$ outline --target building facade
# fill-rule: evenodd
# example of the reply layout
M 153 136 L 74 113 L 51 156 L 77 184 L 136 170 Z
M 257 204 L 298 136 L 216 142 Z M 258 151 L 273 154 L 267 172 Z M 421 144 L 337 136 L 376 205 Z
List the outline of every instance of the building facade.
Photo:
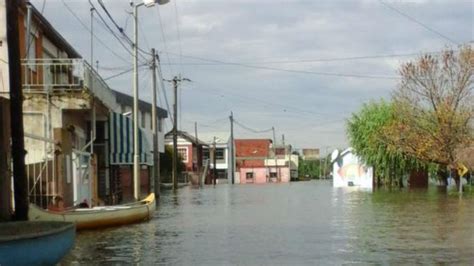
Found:
M 134 140 L 130 138 L 121 138 L 119 142 L 111 142 L 112 132 L 126 132 L 125 127 L 118 127 L 111 119 L 116 114 L 122 117 L 122 110 L 127 109 L 123 97 L 112 90 L 92 66 L 65 40 L 33 5 L 22 2 L 19 12 L 19 41 L 21 61 L 21 75 L 24 99 L 23 110 L 26 155 L 25 159 L 30 201 L 45 208 L 56 197 L 62 197 L 66 207 L 73 206 L 85 201 L 92 205 L 121 202 L 127 193 L 132 193 L 127 180 L 122 180 L 113 173 L 113 160 L 117 146 L 124 147 L 123 143 L 130 144 Z M 143 102 L 140 106 L 141 119 L 147 126 L 140 129 L 141 141 L 141 151 L 145 159 L 140 162 L 143 170 L 142 183 L 146 185 L 149 177 L 150 159 L 145 154 L 151 154 L 149 136 L 147 119 L 151 121 L 150 108 Z M 0 96 L 8 102 L 9 84 L 7 59 L 0 62 Z M 8 55 L 5 22 L 0 25 L 0 56 Z M 0 20 L 5 21 L 5 5 L 0 5 Z M 167 114 L 161 108 L 158 113 L 160 125 Z M 120 162 L 128 155 L 121 151 Z M 148 192 L 150 187 L 142 187 L 142 193 Z M 116 121 L 127 121 L 124 117 Z
M 198 175 L 204 170 L 203 150 L 207 145 L 206 143 L 200 140 L 186 132 L 182 131 L 177 131 L 177 146 L 178 154 L 185 166 L 185 175 Z M 173 145 L 173 135 L 172 131 L 165 134 L 165 145 L 172 149 Z

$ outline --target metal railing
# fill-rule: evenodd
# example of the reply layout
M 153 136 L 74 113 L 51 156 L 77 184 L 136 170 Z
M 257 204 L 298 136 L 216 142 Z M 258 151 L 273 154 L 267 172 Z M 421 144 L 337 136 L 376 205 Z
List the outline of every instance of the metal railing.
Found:
M 23 88 L 24 92 L 58 92 L 80 90 L 86 89 L 110 108 L 115 109 L 117 105 L 114 94 L 110 88 L 97 72 L 83 59 L 79 58 L 63 58 L 47 59 L 41 58 L 39 59 L 26 59 L 22 60 L 22 74 Z
M 57 178 L 55 169 L 56 167 L 56 162 L 54 154 L 54 141 L 46 138 L 33 136 L 29 134 L 25 134 L 25 145 L 29 147 L 28 151 L 25 157 L 25 163 L 27 179 L 28 193 L 30 202 L 32 202 L 41 207 L 46 208 L 51 201 L 57 194 Z

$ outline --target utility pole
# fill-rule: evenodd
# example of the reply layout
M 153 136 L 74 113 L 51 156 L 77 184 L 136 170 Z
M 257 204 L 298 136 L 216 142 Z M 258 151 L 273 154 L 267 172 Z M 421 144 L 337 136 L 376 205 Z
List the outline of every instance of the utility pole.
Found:
M 155 52 L 155 49 L 151 49 L 152 61 L 151 60 L 152 82 L 152 93 L 153 97 L 152 102 L 152 120 L 153 142 L 153 171 L 150 177 L 150 181 L 151 191 L 154 192 L 158 198 L 160 194 L 160 164 L 158 146 L 158 132 L 157 119 L 158 121 L 157 112 L 157 95 L 156 70 L 156 60 L 157 56 Z
M 231 110 L 230 121 L 230 131 L 231 129 L 230 136 L 230 153 L 231 177 L 231 183 L 234 184 L 235 182 L 235 174 L 234 165 L 235 167 L 234 156 L 235 154 L 234 147 L 233 120 L 233 113 Z
M 139 97 L 138 82 L 138 26 L 137 9 L 139 5 L 133 5 L 133 14 L 134 24 L 133 31 L 134 35 L 133 46 L 133 134 L 134 152 L 133 177 L 134 197 L 137 202 L 140 198 L 141 194 L 140 178 L 139 156 L 139 129 L 138 118 L 139 120 L 138 111 L 139 111 L 138 104 Z
M 216 185 L 216 138 L 214 135 L 213 142 L 213 185 Z
M 172 129 L 173 137 L 173 152 L 172 169 L 172 173 L 173 189 L 176 190 L 178 182 L 177 181 L 177 173 L 178 155 L 177 142 L 177 138 L 178 112 L 177 108 L 178 102 L 178 95 L 177 91 L 178 87 L 178 83 L 183 81 L 187 81 L 191 82 L 191 80 L 186 78 L 179 78 L 175 76 L 172 80 L 164 80 L 173 83 L 174 94 L 173 117 L 173 131 Z
M 174 94 L 173 115 L 173 153 L 172 168 L 173 166 L 172 173 L 173 189 L 176 190 L 177 188 L 177 165 L 178 160 L 177 139 L 177 122 L 178 118 L 177 109 L 177 104 L 178 100 L 177 99 L 178 95 L 177 92 L 178 80 L 176 76 L 175 76 L 172 82 L 173 82 Z
M 195 131 L 195 138 L 196 142 L 198 141 L 198 137 L 197 126 L 197 122 L 194 123 Z M 199 164 L 197 164 L 197 166 L 198 176 L 200 173 L 200 169 L 201 171 Z
M 28 220 L 28 197 L 27 178 L 25 172 L 25 155 L 24 140 L 23 117 L 23 110 L 22 105 L 23 103 L 21 77 L 20 53 L 19 49 L 18 12 L 19 5 L 18 0 L 6 0 L 6 14 L 8 49 L 9 72 L 10 86 L 9 92 L 10 100 L 11 138 L 12 142 L 11 149 L 13 164 L 14 190 L 14 195 L 15 209 L 14 220 Z M 24 69 L 27 73 L 28 68 Z
M 280 176 L 277 169 L 278 169 L 277 161 L 276 150 L 276 138 L 275 131 L 274 127 L 272 127 L 273 137 L 273 146 L 272 144 L 273 148 L 274 157 L 275 167 L 275 172 L 277 175 L 277 181 L 280 182 L 281 180 L 280 181 Z

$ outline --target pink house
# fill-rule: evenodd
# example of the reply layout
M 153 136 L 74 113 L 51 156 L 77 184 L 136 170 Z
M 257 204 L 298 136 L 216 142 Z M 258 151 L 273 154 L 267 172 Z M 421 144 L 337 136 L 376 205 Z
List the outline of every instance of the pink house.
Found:
M 272 182 L 281 182 L 285 183 L 290 182 L 290 178 L 297 177 L 298 160 L 298 156 L 291 154 L 291 145 L 283 145 L 274 147 L 272 141 L 269 139 L 235 139 L 236 161 L 236 183 L 246 184 L 247 183 L 256 183 L 256 184 Z
M 265 183 L 269 182 L 269 176 L 267 167 L 265 165 L 265 160 L 270 156 L 270 149 L 272 142 L 270 139 L 235 139 L 236 161 L 237 183 L 245 184 L 248 183 Z

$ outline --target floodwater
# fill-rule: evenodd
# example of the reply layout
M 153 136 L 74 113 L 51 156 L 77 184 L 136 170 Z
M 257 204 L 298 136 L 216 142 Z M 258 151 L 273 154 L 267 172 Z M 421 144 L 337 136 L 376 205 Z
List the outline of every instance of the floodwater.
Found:
M 246 185 L 219 185 L 200 188 L 184 187 L 176 193 L 164 190 L 159 208 L 151 221 L 134 225 L 102 230 L 79 232 L 75 246 L 68 256 L 63 260 L 63 264 L 74 264 L 207 265 L 277 265 L 404 264 L 446 264 L 471 265 L 474 260 L 474 200 L 472 196 L 461 199 L 432 189 L 421 191 L 386 191 L 368 192 L 355 189 L 333 189 L 329 180 L 284 184 Z

